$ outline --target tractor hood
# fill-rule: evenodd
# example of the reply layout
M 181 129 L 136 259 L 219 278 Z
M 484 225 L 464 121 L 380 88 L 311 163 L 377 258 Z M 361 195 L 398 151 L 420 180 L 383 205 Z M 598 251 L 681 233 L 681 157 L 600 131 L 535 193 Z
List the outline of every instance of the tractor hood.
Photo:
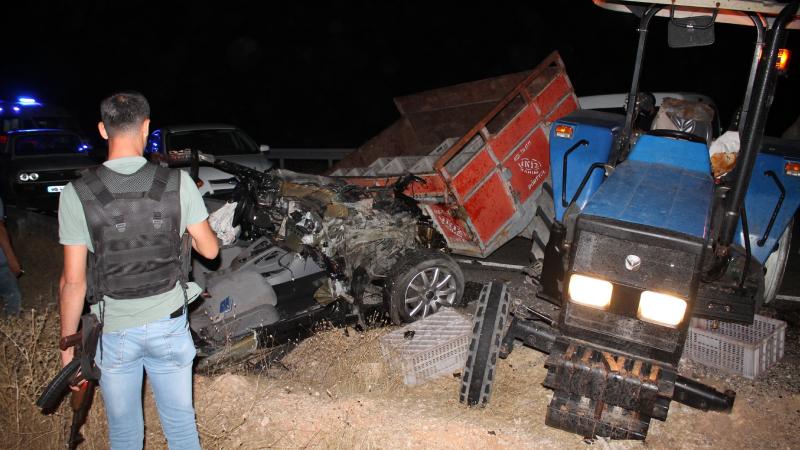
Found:
M 714 183 L 710 175 L 694 170 L 658 163 L 634 160 L 628 160 L 618 165 L 613 172 L 592 197 L 581 214 L 610 219 L 638 226 L 659 229 L 693 238 L 692 240 L 704 240 L 708 232 L 713 196 Z

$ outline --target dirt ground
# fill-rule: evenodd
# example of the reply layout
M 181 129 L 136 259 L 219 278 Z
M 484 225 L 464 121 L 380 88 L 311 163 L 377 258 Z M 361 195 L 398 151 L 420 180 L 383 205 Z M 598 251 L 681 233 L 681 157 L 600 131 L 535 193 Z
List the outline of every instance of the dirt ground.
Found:
M 195 404 L 203 448 L 460 448 L 584 448 L 591 445 L 603 448 L 796 448 L 800 419 L 800 322 L 796 311 L 772 311 L 768 313 L 790 321 L 786 337 L 786 356 L 778 365 L 754 381 L 684 362 L 680 371 L 721 389 L 734 388 L 738 395 L 732 414 L 698 411 L 673 402 L 666 422 L 652 421 L 647 442 L 591 440 L 544 426 L 544 415 L 552 393 L 540 385 L 545 375 L 544 354 L 518 346 L 507 360 L 500 360 L 490 406 L 469 409 L 458 403 L 459 377 L 455 373 L 416 387 L 406 387 L 382 360 L 378 341 L 391 328 L 375 328 L 361 334 L 351 329 L 327 329 L 302 342 L 280 362 L 266 369 L 246 370 L 239 366 L 195 377 Z M 70 417 L 65 405 L 55 417 L 43 418 L 31 404 L 59 364 L 54 342 L 58 332 L 53 283 L 60 269 L 60 251 L 54 239 L 34 233 L 16 246 L 29 273 L 22 281 L 25 308 L 36 308 L 19 319 L 0 322 L 0 377 L 0 448 L 62 448 Z M 107 448 L 101 393 L 83 431 L 87 439 L 81 448 Z M 527 295 L 531 290 L 519 273 L 467 269 L 467 278 L 475 281 L 494 279 L 511 282 L 512 299 Z M 166 448 L 151 393 L 145 389 L 146 449 Z

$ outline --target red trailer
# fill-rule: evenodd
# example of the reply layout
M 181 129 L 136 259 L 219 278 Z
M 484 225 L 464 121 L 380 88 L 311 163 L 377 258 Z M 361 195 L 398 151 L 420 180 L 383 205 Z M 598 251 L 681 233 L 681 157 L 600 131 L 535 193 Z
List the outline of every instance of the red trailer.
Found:
M 401 176 L 412 173 L 421 179 L 410 184 L 405 193 L 418 200 L 454 253 L 476 257 L 485 257 L 517 235 L 532 238 L 534 256 L 540 257 L 548 239 L 550 219 L 553 215 L 550 182 L 549 139 L 550 123 L 578 108 L 578 102 L 560 56 L 555 51 L 533 70 L 434 90 L 395 99 L 401 118 L 340 162 L 330 175 L 343 177 L 350 183 L 365 186 L 380 186 L 393 183 Z

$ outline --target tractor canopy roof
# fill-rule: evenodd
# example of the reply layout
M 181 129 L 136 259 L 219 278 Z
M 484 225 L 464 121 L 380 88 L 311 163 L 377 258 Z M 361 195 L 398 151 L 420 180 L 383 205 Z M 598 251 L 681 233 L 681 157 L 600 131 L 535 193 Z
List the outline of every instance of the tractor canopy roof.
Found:
M 674 17 L 681 18 L 702 15 L 709 15 L 718 9 L 715 19 L 716 23 L 724 23 L 753 26 L 752 20 L 748 17 L 746 13 L 758 13 L 770 24 L 788 2 L 781 2 L 765 0 L 618 0 L 592 0 L 596 5 L 609 10 L 635 14 L 640 16 L 648 5 L 657 4 L 664 5 L 663 9 L 657 13 L 657 16 L 668 17 L 672 14 Z M 794 29 L 800 29 L 800 16 L 795 16 L 794 20 L 788 24 L 787 28 Z

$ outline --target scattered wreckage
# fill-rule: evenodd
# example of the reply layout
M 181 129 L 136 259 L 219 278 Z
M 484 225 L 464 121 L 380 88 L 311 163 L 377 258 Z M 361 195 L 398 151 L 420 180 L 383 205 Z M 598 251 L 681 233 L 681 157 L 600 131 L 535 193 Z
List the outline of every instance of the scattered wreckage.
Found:
M 558 306 L 557 318 L 537 310 L 533 299 L 510 299 L 500 283 L 486 287 L 477 309 L 474 333 L 460 394 L 463 403 L 483 406 L 489 402 L 497 358 L 506 356 L 518 342 L 549 354 L 545 386 L 555 391 L 545 419 L 546 424 L 588 437 L 602 436 L 620 439 L 645 439 L 652 419 L 665 420 L 672 400 L 705 410 L 731 411 L 735 396 L 680 376 L 677 369 L 692 317 L 751 324 L 760 305 L 773 299 L 785 268 L 793 220 L 800 202 L 800 153 L 792 144 L 764 136 L 764 127 L 779 71 L 785 70 L 788 53 L 781 49 L 788 28 L 797 28 L 798 2 L 629 1 L 593 0 L 602 7 L 633 13 L 641 19 L 634 75 L 624 115 L 579 109 L 561 58 L 554 53 L 530 73 L 513 74 L 395 99 L 402 118 L 338 164 L 334 174 L 361 186 L 391 185 L 408 171 L 422 179 L 409 184 L 404 193 L 416 199 L 455 254 L 485 257 L 517 235 L 530 238 L 541 290 L 537 296 Z M 639 85 L 649 22 L 655 15 L 669 17 L 669 46 L 679 48 L 712 44 L 714 21 L 753 26 L 756 47 L 743 50 L 753 57 L 737 135 L 742 137 L 735 152 L 726 149 L 725 139 L 710 147 L 720 132 L 713 108 L 691 99 L 666 99 L 659 108 Z
M 517 235 L 529 238 L 541 291 L 536 296 L 558 306 L 557 318 L 534 308 L 532 302 L 510 303 L 506 289 L 495 283 L 483 289 L 460 393 L 462 403 L 484 406 L 489 402 L 497 358 L 506 356 L 518 342 L 549 354 L 545 386 L 555 391 L 545 419 L 549 425 L 588 437 L 645 439 L 652 419 L 665 420 L 672 400 L 705 410 L 731 411 L 735 397 L 679 375 L 677 368 L 692 317 L 751 324 L 759 305 L 772 299 L 785 267 L 792 221 L 800 203 L 800 165 L 797 150 L 764 137 L 764 126 L 779 67 L 776 63 L 788 25 L 797 27 L 797 3 L 739 1 L 723 7 L 712 1 L 632 2 L 595 0 L 600 6 L 636 13 L 641 19 L 636 63 L 625 115 L 581 110 L 561 58 L 554 52 L 533 70 L 395 99 L 402 118 L 340 162 L 329 178 L 276 171 L 264 174 L 219 167 L 239 177 L 243 195 L 232 218 L 244 239 L 224 254 L 221 270 L 206 277 L 209 298 L 192 313 L 193 329 L 213 352 L 235 338 L 247 350 L 324 318 L 362 317 L 370 307 L 384 305 L 398 324 L 460 300 L 464 276 L 443 249 L 465 256 L 485 257 Z M 708 45 L 713 39 L 713 22 L 752 23 L 757 39 L 739 130 L 741 146 L 736 155 L 710 156 L 709 140 L 719 136 L 713 112 L 688 99 L 676 99 L 656 109 L 638 87 L 649 21 L 656 15 L 670 17 L 670 42 L 673 47 Z
M 226 226 L 217 226 L 216 231 L 229 239 L 223 248 L 220 267 L 214 270 L 195 260 L 193 273 L 208 291 L 202 303 L 191 312 L 191 327 L 199 340 L 201 356 L 208 356 L 204 364 L 237 354 L 245 354 L 256 347 L 265 347 L 301 335 L 323 319 L 339 324 L 348 320 L 363 325 L 369 313 L 379 309 L 388 311 L 393 323 L 410 322 L 437 311 L 440 307 L 458 305 L 464 289 L 464 277 L 458 265 L 444 250 L 443 240 L 422 215 L 414 201 L 401 193 L 410 178 L 386 187 L 365 188 L 327 177 L 300 174 L 278 169 L 262 173 L 209 155 L 198 154 L 199 159 L 235 176 L 239 180 L 234 199 L 215 214 L 228 215 Z M 212 224 L 219 222 L 212 216 Z

